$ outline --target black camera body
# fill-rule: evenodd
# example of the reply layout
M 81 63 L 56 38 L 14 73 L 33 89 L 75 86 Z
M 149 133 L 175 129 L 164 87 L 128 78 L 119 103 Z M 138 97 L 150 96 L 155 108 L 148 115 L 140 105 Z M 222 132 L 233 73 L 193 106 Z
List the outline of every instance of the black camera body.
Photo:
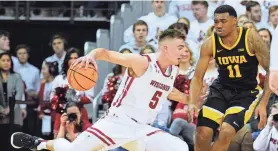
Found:
M 273 115 L 273 120 L 274 122 L 278 122 L 278 114 L 274 114 L 276 115 Z
M 68 114 L 68 119 L 71 123 L 72 122 L 77 120 L 77 114 L 75 113 L 72 113 Z

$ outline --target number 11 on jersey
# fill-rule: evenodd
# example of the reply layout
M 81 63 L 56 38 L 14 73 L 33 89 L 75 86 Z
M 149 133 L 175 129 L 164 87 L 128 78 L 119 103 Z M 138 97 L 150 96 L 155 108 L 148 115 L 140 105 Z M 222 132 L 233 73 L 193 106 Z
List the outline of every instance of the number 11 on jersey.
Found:
M 162 96 L 162 92 L 158 91 L 156 91 L 151 100 L 149 104 L 149 106 L 151 109 L 155 109 L 158 103 L 161 96 Z

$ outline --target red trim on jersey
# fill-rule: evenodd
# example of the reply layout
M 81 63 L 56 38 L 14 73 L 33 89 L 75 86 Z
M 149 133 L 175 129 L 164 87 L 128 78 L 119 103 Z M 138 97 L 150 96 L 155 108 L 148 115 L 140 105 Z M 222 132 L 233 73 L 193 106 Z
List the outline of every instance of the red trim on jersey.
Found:
M 128 91 L 134 79 L 134 77 L 130 77 L 126 80 L 128 81 L 128 79 L 130 79 L 127 85 L 126 89 L 123 89 L 123 94 L 120 100 L 119 99 L 119 103 L 115 106 L 118 107 L 121 105 L 122 101 L 127 94 Z
M 144 54 L 142 56 L 148 57 L 147 58 L 150 63 L 151 61 L 151 59 L 149 55 Z
M 125 88 L 126 88 L 128 80 L 130 80 L 128 79 L 132 77 L 130 76 L 128 76 L 125 82 L 124 88 L 121 94 L 118 98 L 113 104 L 113 106 L 116 106 L 119 102 L 121 97 L 123 96 Z M 122 82 L 123 82 L 123 81 L 122 80 Z
M 89 127 L 89 129 L 97 131 L 97 132 L 103 136 L 108 140 L 110 141 L 110 143 L 114 144 L 112 145 L 116 144 L 111 138 L 106 135 L 101 131 L 98 129 L 94 127 Z
M 150 136 L 159 132 L 162 132 L 162 130 L 157 130 L 155 131 L 154 131 L 145 135 Z
M 112 145 L 110 144 L 106 141 L 106 140 L 101 137 L 99 136 L 101 135 L 99 135 L 93 131 L 92 131 L 88 129 L 86 131 L 94 135 L 95 136 L 108 146 Z
M 165 77 L 170 77 L 171 75 L 172 69 L 172 65 L 170 66 L 170 70 L 169 75 L 166 75 L 165 72 L 164 73 L 158 61 L 156 61 L 157 64 L 160 70 Z M 166 71 L 167 71 L 167 70 L 166 69 Z

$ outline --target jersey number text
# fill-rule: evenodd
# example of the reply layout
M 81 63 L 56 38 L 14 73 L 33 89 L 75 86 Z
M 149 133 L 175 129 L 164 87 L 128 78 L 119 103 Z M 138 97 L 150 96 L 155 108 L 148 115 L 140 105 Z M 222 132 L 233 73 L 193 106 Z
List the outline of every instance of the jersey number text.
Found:
M 156 91 L 151 100 L 149 104 L 149 106 L 151 109 L 155 109 L 158 103 L 161 96 L 162 96 L 162 92 L 158 91 Z
M 228 71 L 229 69 L 229 78 L 241 78 L 242 76 L 240 72 L 239 65 L 229 65 L 230 66 L 227 66 Z

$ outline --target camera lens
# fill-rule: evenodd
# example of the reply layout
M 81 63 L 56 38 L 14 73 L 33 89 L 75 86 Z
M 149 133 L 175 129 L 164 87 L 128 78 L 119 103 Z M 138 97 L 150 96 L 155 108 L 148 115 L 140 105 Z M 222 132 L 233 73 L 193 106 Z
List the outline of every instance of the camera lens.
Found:
M 71 122 L 76 120 L 77 118 L 77 114 L 75 113 L 72 113 L 68 114 L 68 120 Z
M 276 115 L 273 115 L 273 121 L 278 122 L 278 114 L 274 114 Z

